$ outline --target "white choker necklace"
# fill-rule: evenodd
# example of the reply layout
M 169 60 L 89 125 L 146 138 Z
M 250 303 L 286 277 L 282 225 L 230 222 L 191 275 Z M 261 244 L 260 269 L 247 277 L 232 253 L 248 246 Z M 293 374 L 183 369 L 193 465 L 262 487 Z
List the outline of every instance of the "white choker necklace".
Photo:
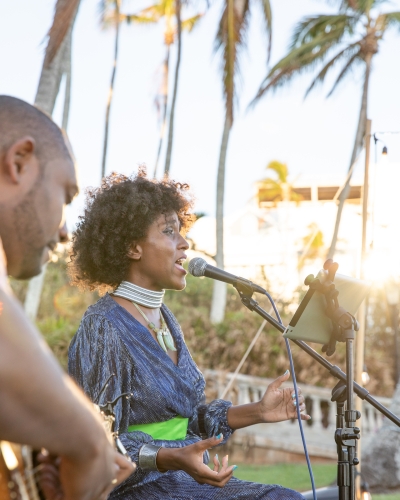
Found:
M 138 286 L 134 284 L 127 281 L 123 281 L 117 288 L 112 295 L 119 297 L 124 298 L 131 301 L 143 306 L 156 309 L 161 307 L 165 291 L 164 289 L 160 292 L 149 290 Z

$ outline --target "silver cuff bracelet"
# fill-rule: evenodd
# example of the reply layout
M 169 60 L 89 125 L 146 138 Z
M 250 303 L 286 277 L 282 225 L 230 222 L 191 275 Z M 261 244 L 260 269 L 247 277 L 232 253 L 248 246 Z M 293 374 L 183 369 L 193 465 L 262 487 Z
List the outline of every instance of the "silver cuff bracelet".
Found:
M 139 457 L 138 464 L 141 469 L 145 471 L 158 471 L 157 465 L 156 461 L 157 455 L 161 447 L 160 446 L 156 446 L 152 444 L 144 444 L 139 451 Z

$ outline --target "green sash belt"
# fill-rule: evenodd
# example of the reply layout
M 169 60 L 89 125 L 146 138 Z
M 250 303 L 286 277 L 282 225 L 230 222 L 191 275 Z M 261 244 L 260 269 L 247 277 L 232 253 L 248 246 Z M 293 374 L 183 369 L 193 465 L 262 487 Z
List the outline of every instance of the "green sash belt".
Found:
M 133 425 L 128 427 L 128 432 L 140 431 L 150 435 L 156 440 L 182 440 L 186 438 L 189 418 L 178 416 L 174 418 L 163 422 Z

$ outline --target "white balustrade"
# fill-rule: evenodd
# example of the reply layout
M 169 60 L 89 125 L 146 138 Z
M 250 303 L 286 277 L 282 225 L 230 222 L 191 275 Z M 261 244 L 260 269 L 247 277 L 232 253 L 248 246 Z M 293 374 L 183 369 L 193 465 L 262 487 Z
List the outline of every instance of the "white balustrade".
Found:
M 328 428 L 331 432 L 332 431 L 335 429 L 336 429 L 336 415 L 337 413 L 336 408 L 336 404 L 329 401 L 329 419 Z
M 308 443 L 315 447 L 328 445 L 335 453 L 335 447 L 333 439 L 333 434 L 336 427 L 336 403 L 331 402 L 331 389 L 301 384 L 302 395 L 311 402 L 311 422 L 304 426 Z M 261 443 L 264 438 L 267 447 L 274 446 L 279 449 L 277 441 L 282 440 L 282 449 L 286 449 L 288 440 L 298 440 L 298 427 L 297 422 L 292 420 L 275 424 L 261 424 L 255 428 L 242 429 L 238 435 L 242 443 L 253 441 Z M 245 404 L 260 400 L 272 379 L 249 376 L 239 374 L 224 399 L 230 400 L 235 404 Z M 221 395 L 234 374 L 213 370 L 205 370 L 204 374 L 207 384 L 206 392 L 209 400 Z M 360 422 L 363 438 L 370 436 L 380 428 L 383 422 L 383 418 L 380 412 L 367 403 L 363 402 L 362 418 Z M 390 398 L 375 398 L 387 408 L 390 404 Z M 292 387 L 292 382 L 283 383 L 283 387 Z
M 312 402 L 312 409 L 311 413 L 312 419 L 312 425 L 316 431 L 319 431 L 323 429 L 322 421 L 321 400 L 319 396 L 317 395 L 307 395 L 311 398 Z

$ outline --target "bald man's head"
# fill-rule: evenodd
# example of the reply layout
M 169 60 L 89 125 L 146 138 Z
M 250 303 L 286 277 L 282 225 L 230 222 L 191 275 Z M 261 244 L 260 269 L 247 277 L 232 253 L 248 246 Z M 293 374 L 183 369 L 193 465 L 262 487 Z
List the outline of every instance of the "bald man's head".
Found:
M 26 136 L 30 136 L 36 141 L 35 150 L 41 169 L 45 166 L 47 160 L 54 154 L 69 154 L 62 131 L 53 121 L 49 116 L 37 108 L 21 100 L 14 97 L 0 95 L 0 152 L 5 150 L 22 137 Z
M 28 278 L 39 273 L 42 265 L 48 258 L 49 252 L 60 239 L 59 227 L 63 222 L 63 210 L 65 205 L 69 203 L 78 191 L 74 164 L 61 130 L 46 114 L 33 106 L 19 99 L 8 96 L 0 96 L 0 234 L 7 259 L 7 266 L 9 274 L 17 278 Z

